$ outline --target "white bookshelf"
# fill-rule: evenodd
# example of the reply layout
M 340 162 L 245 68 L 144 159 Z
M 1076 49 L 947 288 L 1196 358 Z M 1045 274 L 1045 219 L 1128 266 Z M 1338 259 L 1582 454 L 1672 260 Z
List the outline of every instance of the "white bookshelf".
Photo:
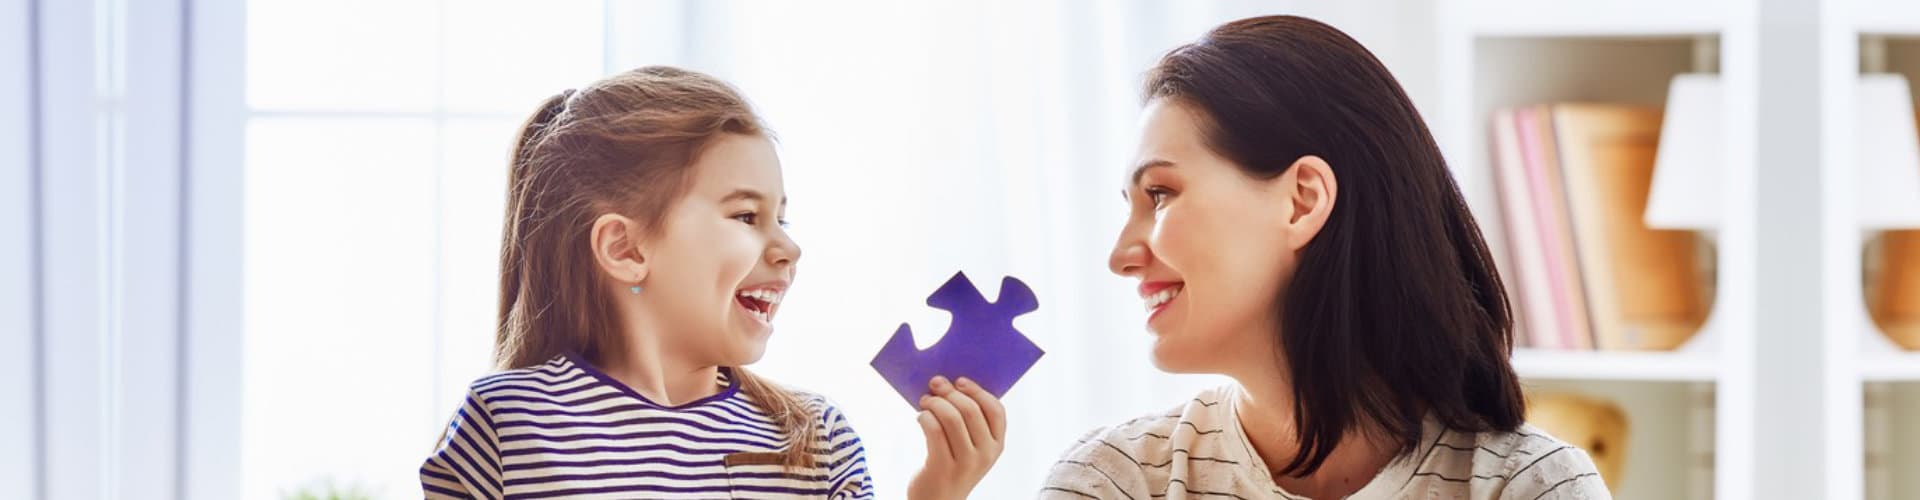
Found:
M 1872 500 L 1920 497 L 1920 479 L 1909 473 L 1920 465 L 1920 352 L 1902 351 L 1887 340 L 1867 316 L 1862 287 L 1863 248 L 1875 229 L 1904 226 L 1920 229 L 1909 214 L 1887 212 L 1904 210 L 1900 203 L 1859 203 L 1862 184 L 1897 188 L 1913 179 L 1865 167 L 1856 133 L 1856 86 L 1862 74 L 1889 73 L 1904 75 L 1909 82 L 1920 81 L 1920 3 L 1907 0 L 1831 0 L 1823 4 L 1821 60 L 1823 187 L 1822 202 L 1823 310 L 1826 382 L 1825 398 L 1827 498 Z M 1920 193 L 1920 185 L 1906 185 L 1909 192 Z
M 1720 0 L 1676 1 L 1664 0 L 1620 0 L 1600 2 L 1521 0 L 1463 0 L 1453 2 L 1460 9 L 1463 28 L 1478 36 L 1563 38 L 1570 37 L 1613 37 L 1686 35 L 1718 33 L 1735 22 L 1735 18 L 1727 15 L 1730 5 L 1743 2 Z
M 1909 382 L 1920 383 L 1920 354 L 1903 352 L 1885 352 L 1879 353 L 1863 354 L 1858 361 L 1857 367 L 1859 376 L 1863 382 Z
M 1719 360 L 1711 354 L 1676 352 L 1613 352 L 1524 349 L 1513 354 L 1512 363 L 1516 371 L 1527 379 L 1570 381 L 1713 382 L 1720 378 Z
M 1507 271 L 1507 246 L 1489 152 L 1490 116 L 1498 108 L 1566 101 L 1611 102 L 1663 106 L 1673 77 L 1683 73 L 1718 73 L 1723 88 L 1723 123 L 1754 123 L 1757 49 L 1754 0 L 1559 2 L 1515 0 L 1438 0 L 1438 102 L 1424 111 L 1503 269 Z M 1703 330 L 1679 350 L 1671 352 L 1581 352 L 1517 349 L 1512 362 L 1530 391 L 1572 391 L 1613 400 L 1627 411 L 1631 429 L 1627 467 L 1615 492 L 1616 498 L 1752 498 L 1753 470 L 1753 231 L 1753 127 L 1730 127 L 1724 141 L 1726 165 L 1720 175 L 1721 224 L 1712 234 L 1717 280 L 1712 314 Z
M 1849 24 L 1853 33 L 1907 34 L 1920 34 L 1920 3 L 1904 0 L 1855 0 L 1850 2 L 1828 2 L 1835 4 L 1843 4 L 1849 11 L 1842 13 L 1842 22 Z

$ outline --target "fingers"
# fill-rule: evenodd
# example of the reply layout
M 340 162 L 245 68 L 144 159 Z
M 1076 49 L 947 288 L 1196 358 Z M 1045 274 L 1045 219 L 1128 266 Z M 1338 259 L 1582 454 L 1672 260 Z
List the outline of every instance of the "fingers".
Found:
M 990 434 L 995 441 L 1004 442 L 1006 427 L 1005 409 L 1001 402 L 977 383 L 963 377 L 958 380 L 955 384 L 960 391 L 970 396 L 979 406 L 983 412 L 989 428 Z
M 945 432 L 937 418 L 930 411 L 923 411 L 918 414 L 917 420 L 923 432 L 925 438 L 929 465 L 936 465 L 950 463 L 953 456 Z M 925 402 L 931 398 L 922 398 L 922 407 L 926 407 Z
M 970 456 L 974 447 L 964 417 L 953 403 L 944 397 L 930 395 L 922 401 L 922 408 L 931 413 L 938 421 L 945 434 L 951 452 L 951 456 L 957 458 L 965 456 Z
M 981 407 L 970 394 L 958 390 L 954 390 L 953 385 L 943 378 L 936 378 L 935 383 L 950 387 L 943 396 L 957 409 L 965 422 L 972 445 L 977 450 L 993 450 L 996 441 L 987 420 Z
M 934 377 L 928 384 L 928 393 L 919 400 L 922 410 L 917 418 L 927 439 L 928 463 L 909 485 L 909 498 L 963 498 L 991 468 L 1002 452 L 1006 426 L 1005 411 L 998 399 L 974 382 L 962 378 L 957 384 L 942 377 Z

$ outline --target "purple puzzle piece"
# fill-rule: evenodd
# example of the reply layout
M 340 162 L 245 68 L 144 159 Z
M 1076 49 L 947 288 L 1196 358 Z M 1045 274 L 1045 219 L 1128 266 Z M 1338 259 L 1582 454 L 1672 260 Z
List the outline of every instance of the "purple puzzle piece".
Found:
M 1011 325 L 1014 318 L 1037 309 L 1037 300 L 1030 288 L 1016 278 L 1004 277 L 997 302 L 990 302 L 971 284 L 963 273 L 957 273 L 928 298 L 927 305 L 952 313 L 950 328 L 938 342 L 924 351 L 916 350 L 909 324 L 903 323 L 870 364 L 914 407 L 918 408 L 918 400 L 928 392 L 927 383 L 935 374 L 954 379 L 966 377 L 997 397 L 1003 397 L 1013 384 L 1029 370 L 1044 353 Z

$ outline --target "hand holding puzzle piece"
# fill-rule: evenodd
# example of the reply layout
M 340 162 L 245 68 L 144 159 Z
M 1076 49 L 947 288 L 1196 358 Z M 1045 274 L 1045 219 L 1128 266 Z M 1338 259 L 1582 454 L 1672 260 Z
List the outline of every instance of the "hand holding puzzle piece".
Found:
M 999 399 L 1038 361 L 1044 352 L 1012 326 L 1014 318 L 1037 309 L 1037 299 L 1029 287 L 1014 277 L 1004 277 L 997 302 L 988 302 L 962 273 L 957 273 L 928 298 L 927 305 L 951 312 L 953 317 L 948 330 L 937 343 L 923 351 L 916 349 L 910 326 L 904 322 L 872 361 L 872 365 L 910 405 L 917 408 L 920 397 L 928 393 L 928 381 L 937 374 L 954 380 L 965 376 Z

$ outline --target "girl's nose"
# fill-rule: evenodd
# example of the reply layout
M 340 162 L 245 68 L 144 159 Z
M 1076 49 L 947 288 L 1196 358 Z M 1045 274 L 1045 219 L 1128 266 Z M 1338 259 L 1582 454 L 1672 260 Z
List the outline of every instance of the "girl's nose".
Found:
M 777 265 L 791 265 L 797 263 L 802 253 L 801 249 L 783 230 L 768 250 L 768 262 Z

